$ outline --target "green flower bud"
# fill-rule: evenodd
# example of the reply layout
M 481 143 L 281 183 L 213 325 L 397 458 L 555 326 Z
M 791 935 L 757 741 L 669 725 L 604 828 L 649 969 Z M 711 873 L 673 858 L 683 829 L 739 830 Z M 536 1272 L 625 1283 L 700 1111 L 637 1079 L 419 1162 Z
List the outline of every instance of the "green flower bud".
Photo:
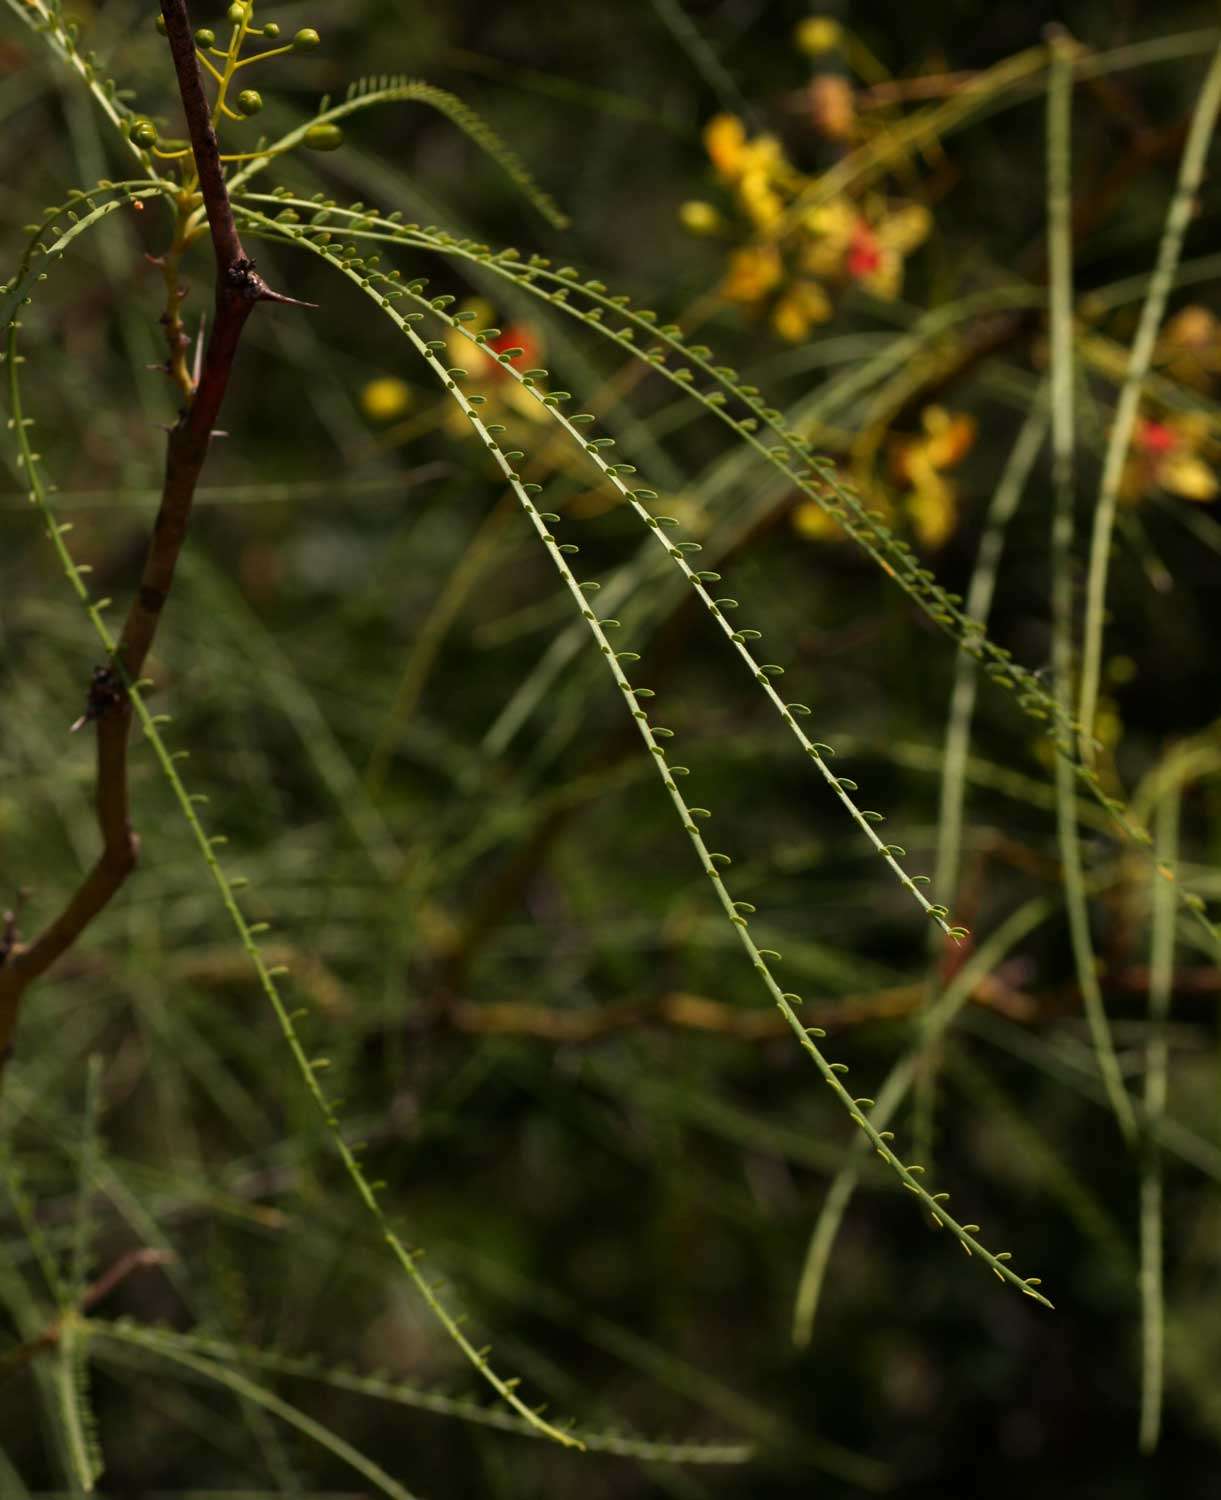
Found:
M 158 137 L 157 128 L 151 120 L 145 117 L 141 117 L 132 121 L 129 130 L 129 137 L 135 145 L 142 149 L 149 149 L 156 144 Z
M 263 36 L 270 40 L 276 39 L 280 33 L 280 28 L 278 24 L 273 22 L 268 22 L 262 29 Z
M 205 28 L 200 28 L 194 34 L 194 39 L 197 46 L 201 48 L 211 48 L 215 43 L 216 39 L 215 34 L 212 30 Z
M 320 151 L 331 151 L 339 149 L 344 144 L 344 133 L 341 127 L 331 123 L 312 125 L 306 132 L 303 143 L 309 149 Z
M 263 100 L 261 95 L 258 91 L 251 89 L 240 91 L 237 97 L 236 105 L 239 112 L 247 117 L 255 115 L 263 109 Z
M 239 0 L 235 0 L 235 3 L 231 4 L 227 12 L 227 19 L 232 23 L 237 24 L 246 19 L 247 11 L 247 6 L 243 3 L 239 3 Z
M 156 28 L 161 35 L 167 35 L 167 30 L 164 15 L 158 14 L 155 21 Z
M 303 28 L 295 34 L 292 44 L 295 50 L 304 51 L 313 50 L 319 46 L 321 39 L 318 32 L 312 28 Z

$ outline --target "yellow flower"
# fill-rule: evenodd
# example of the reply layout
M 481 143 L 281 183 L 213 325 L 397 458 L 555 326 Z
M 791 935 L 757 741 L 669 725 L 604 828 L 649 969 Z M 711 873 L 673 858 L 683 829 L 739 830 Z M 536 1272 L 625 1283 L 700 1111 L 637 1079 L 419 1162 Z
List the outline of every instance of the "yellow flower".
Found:
M 810 56 L 818 56 L 835 49 L 839 44 L 842 34 L 840 24 L 832 18 L 823 16 L 811 16 L 797 25 L 795 39 L 799 48 Z
M 791 176 L 793 172 L 776 137 L 766 133 L 748 139 L 743 121 L 735 115 L 723 114 L 713 117 L 704 128 L 704 143 L 714 169 L 724 182 L 741 187 L 742 180 L 749 175 L 758 183 Z
M 944 477 L 944 471 L 956 467 L 972 448 L 976 433 L 975 419 L 969 415 L 949 412 L 937 405 L 922 411 L 923 437 L 898 439 L 891 448 L 891 469 L 894 478 L 909 491 L 907 508 L 919 540 L 930 549 L 940 547 L 952 535 L 957 520 L 956 495 L 953 483 Z
M 815 541 L 844 541 L 847 535 L 840 521 L 829 515 L 816 500 L 808 499 L 798 505 L 793 512 L 792 525 L 799 535 Z M 893 507 L 891 499 L 883 487 L 856 475 L 853 480 L 859 496 L 872 512 L 889 525 L 893 520 Z M 835 492 L 826 487 L 823 491 L 824 498 L 834 504 L 836 500 Z M 882 567 L 889 572 L 889 565 L 883 562 Z
M 1156 419 L 1138 418 L 1120 486 L 1120 498 L 1134 504 L 1155 488 L 1192 501 L 1207 502 L 1215 498 L 1219 487 L 1217 475 L 1198 453 L 1207 436 L 1207 419 L 1191 413 Z
M 746 145 L 746 133 L 744 124 L 739 117 L 728 114 L 720 114 L 712 118 L 704 128 L 704 144 L 714 168 L 723 179 L 733 182 L 739 174 Z
M 808 539 L 817 541 L 842 540 L 844 535 L 840 524 L 832 518 L 813 500 L 805 500 L 793 512 L 793 525 L 798 534 Z
M 811 123 L 817 134 L 825 139 L 840 142 L 850 141 L 856 133 L 856 97 L 851 82 L 843 74 L 821 73 L 812 79 L 806 91 Z
M 1199 305 L 1189 305 L 1169 319 L 1162 329 L 1155 346 L 1154 359 L 1168 377 L 1195 389 L 1207 390 L 1221 369 L 1221 323 L 1209 309 Z
M 749 305 L 759 302 L 781 282 L 783 269 L 779 250 L 773 245 L 756 245 L 742 248 L 730 253 L 729 269 L 720 287 L 720 294 L 728 300 Z
M 679 211 L 680 222 L 689 232 L 699 235 L 714 235 L 723 227 L 722 216 L 711 203 L 692 200 L 682 204 Z
M 956 491 L 954 485 L 928 468 L 914 492 L 908 499 L 907 506 L 917 537 L 923 546 L 931 550 L 939 549 L 952 535 L 957 523 Z
M 486 352 L 451 326 L 446 332 L 446 355 L 450 366 L 466 372 L 462 380 L 462 388 L 485 396 L 490 403 L 495 402 L 508 407 L 518 414 L 538 422 L 547 421 L 547 414 L 537 399 L 507 372 L 505 362 L 522 371 L 540 365 L 543 352 L 541 333 L 533 324 L 509 324 L 502 330 L 488 329 L 495 315 L 489 305 L 480 299 L 471 299 L 458 311 L 475 314 L 464 323 L 474 334 L 489 330 L 491 336 L 486 341 Z M 465 429 L 466 420 L 455 406 L 453 426 Z
M 765 232 L 774 229 L 784 217 L 785 201 L 774 187 L 770 170 L 762 166 L 752 166 L 742 173 L 738 183 L 738 197 L 743 208 L 757 229 Z
M 865 211 L 846 199 L 840 198 L 814 208 L 805 217 L 804 226 L 813 237 L 803 253 L 803 265 L 814 274 L 857 283 L 873 295 L 892 301 L 901 291 L 904 260 L 928 237 L 932 224 L 931 214 L 922 204 L 908 203 L 871 207 Z
M 886 300 L 894 300 L 901 290 L 904 260 L 927 239 L 932 225 L 931 213 L 921 204 L 910 203 L 884 214 L 873 227 L 863 220 L 858 226 L 846 263 L 848 274 L 872 294 Z
M 771 319 L 773 327 L 780 336 L 791 342 L 799 342 L 807 335 L 812 325 L 827 321 L 832 315 L 832 306 L 822 287 L 813 281 L 799 280 L 793 282 L 785 289 L 772 310 Z
M 387 422 L 403 416 L 411 407 L 413 399 L 411 388 L 400 378 L 387 376 L 371 380 L 361 389 L 360 404 L 366 416 L 376 422 Z
M 801 259 L 803 267 L 814 275 L 830 279 L 837 279 L 842 275 L 844 260 L 860 216 L 856 206 L 845 197 L 837 197 L 806 212 L 803 219 L 803 227 L 808 236 L 802 250 Z

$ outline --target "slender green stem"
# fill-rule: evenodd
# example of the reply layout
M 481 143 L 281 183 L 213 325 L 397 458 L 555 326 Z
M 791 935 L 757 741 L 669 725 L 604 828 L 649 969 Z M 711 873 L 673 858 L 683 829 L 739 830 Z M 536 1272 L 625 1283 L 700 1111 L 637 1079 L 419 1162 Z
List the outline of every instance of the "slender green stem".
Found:
M 1052 653 L 1056 698 L 1062 716 L 1056 732 L 1060 752 L 1056 759 L 1057 819 L 1064 888 L 1075 967 L 1099 1070 L 1113 1109 L 1126 1140 L 1135 1139 L 1135 1118 L 1119 1069 L 1102 998 L 1093 951 L 1076 813 L 1076 777 L 1071 760 L 1073 746 L 1064 722 L 1071 721 L 1073 698 L 1073 605 L 1071 572 L 1074 525 L 1075 426 L 1071 212 L 1071 113 L 1073 54 L 1070 42 L 1057 38 L 1053 43 L 1047 102 L 1049 245 L 1050 249 L 1051 399 L 1054 506 L 1052 530 Z
M 457 1397 L 381 1375 L 363 1374 L 347 1368 L 329 1366 L 318 1358 L 295 1357 L 282 1352 L 232 1344 L 213 1338 L 90 1318 L 87 1326 L 92 1333 L 123 1339 L 158 1353 L 183 1352 L 224 1368 L 238 1366 L 312 1381 L 343 1391 L 531 1439 L 540 1438 L 537 1429 L 498 1406 L 487 1406 L 472 1397 Z M 654 1463 L 724 1465 L 747 1463 L 756 1451 L 751 1443 L 723 1441 L 663 1442 L 618 1433 L 575 1432 L 588 1451 L 607 1453 Z
M 966 652 L 956 656 L 941 780 L 934 886 L 949 897 L 955 892 L 959 878 L 966 785 L 966 770 L 978 684 L 978 661 Z M 1007 530 L 1046 437 L 1049 420 L 1045 395 L 1040 398 L 1022 426 L 991 501 L 967 593 L 966 612 L 985 626 L 988 621 Z
M 1148 288 L 1120 393 L 1106 452 L 1099 496 L 1095 511 L 1088 577 L 1079 709 L 1081 757 L 1087 766 L 1093 763 L 1096 752 L 1094 734 L 1100 682 L 1105 623 L 1106 590 L 1117 502 L 1145 378 L 1148 374 L 1156 338 L 1175 279 L 1185 234 L 1193 213 L 1221 103 L 1221 45 L 1215 51 L 1194 111 L 1175 189 L 1165 221 L 1154 272 Z
M 890 1124 L 916 1079 L 922 1052 L 938 1042 L 979 984 L 1028 933 L 1049 917 L 1050 906 L 1040 899 L 1019 908 L 982 943 L 919 1022 L 918 1044 L 894 1065 L 881 1087 L 870 1118 L 882 1129 Z M 853 1154 L 833 1179 L 812 1233 L 794 1304 L 792 1339 L 797 1346 L 806 1347 L 810 1343 L 827 1265 L 845 1213 L 859 1181 L 864 1162 L 864 1140 L 855 1140 Z
M 934 886 L 950 902 L 956 904 L 960 867 L 972 723 L 978 690 L 978 663 L 974 657 L 962 651 L 955 657 L 954 676 L 942 763 Z M 1044 391 L 1023 424 L 991 502 L 967 594 L 966 612 L 986 628 L 1008 527 L 1046 437 L 1049 415 Z M 934 1058 L 931 1052 L 917 1079 L 914 1139 L 917 1152 L 924 1159 L 932 1156 L 936 1079 Z M 941 955 L 942 945 L 938 941 L 930 944 L 934 963 Z M 934 976 L 930 977 L 928 998 L 930 1005 L 936 992 Z
M 1153 877 L 1148 1030 L 1144 1095 L 1144 1122 L 1140 1203 L 1140 1291 L 1142 1314 L 1142 1373 L 1140 1448 L 1145 1454 L 1156 1450 L 1160 1433 L 1163 1395 L 1165 1346 L 1163 1267 L 1164 1222 L 1162 1156 L 1157 1134 L 1166 1107 L 1168 1064 L 1167 1024 L 1173 983 L 1176 907 L 1172 882 L 1159 872 Z M 1178 854 L 1181 784 L 1177 781 L 1170 786 L 1159 803 L 1155 815 L 1155 846 L 1159 864 L 1172 871 Z
M 90 1337 L 145 1350 L 210 1380 L 277 1417 L 334 1455 L 392 1500 L 415 1500 L 411 1493 L 370 1458 L 323 1425 L 264 1387 L 249 1379 L 232 1367 L 199 1357 L 167 1340 L 143 1336 L 143 1330 L 123 1324 L 87 1324 L 83 1327 Z

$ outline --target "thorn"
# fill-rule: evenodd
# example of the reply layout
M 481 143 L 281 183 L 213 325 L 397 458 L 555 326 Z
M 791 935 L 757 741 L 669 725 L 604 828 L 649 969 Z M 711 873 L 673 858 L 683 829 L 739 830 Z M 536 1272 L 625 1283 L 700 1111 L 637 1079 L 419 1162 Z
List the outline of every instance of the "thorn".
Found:
M 319 304 L 292 298 L 274 291 L 262 283 L 256 300 L 309 309 L 317 309 Z
M 144 258 L 152 266 L 159 269 L 164 269 L 165 263 L 164 257 L 145 252 Z

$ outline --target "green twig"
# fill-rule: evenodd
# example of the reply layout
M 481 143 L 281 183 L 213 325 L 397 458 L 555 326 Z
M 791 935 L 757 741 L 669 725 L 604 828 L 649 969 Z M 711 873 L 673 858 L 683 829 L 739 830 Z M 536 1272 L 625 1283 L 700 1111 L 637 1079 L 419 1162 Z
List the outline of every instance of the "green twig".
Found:
M 1071 573 L 1074 521 L 1075 424 L 1071 210 L 1071 115 L 1073 48 L 1067 38 L 1057 35 L 1051 42 L 1052 58 L 1047 99 L 1049 248 L 1050 252 L 1051 400 L 1054 504 L 1052 531 L 1052 652 L 1056 696 L 1063 718 L 1056 731 L 1060 753 L 1056 759 L 1057 817 L 1065 894 L 1075 966 L 1100 1074 L 1126 1141 L 1135 1138 L 1135 1118 L 1118 1066 L 1098 979 L 1092 943 L 1076 813 L 1076 779 L 1071 760 L 1074 748 L 1062 721 L 1071 720 L 1073 700 L 1073 606 Z
M 1107 584 L 1117 503 L 1145 379 L 1148 374 L 1156 339 L 1175 280 L 1185 234 L 1193 213 L 1221 101 L 1221 45 L 1215 51 L 1194 111 L 1174 193 L 1163 228 L 1155 269 L 1148 288 L 1120 392 L 1107 447 L 1092 534 L 1084 625 L 1079 712 L 1081 757 L 1090 766 L 1096 757 L 1095 726 L 1101 674 Z

